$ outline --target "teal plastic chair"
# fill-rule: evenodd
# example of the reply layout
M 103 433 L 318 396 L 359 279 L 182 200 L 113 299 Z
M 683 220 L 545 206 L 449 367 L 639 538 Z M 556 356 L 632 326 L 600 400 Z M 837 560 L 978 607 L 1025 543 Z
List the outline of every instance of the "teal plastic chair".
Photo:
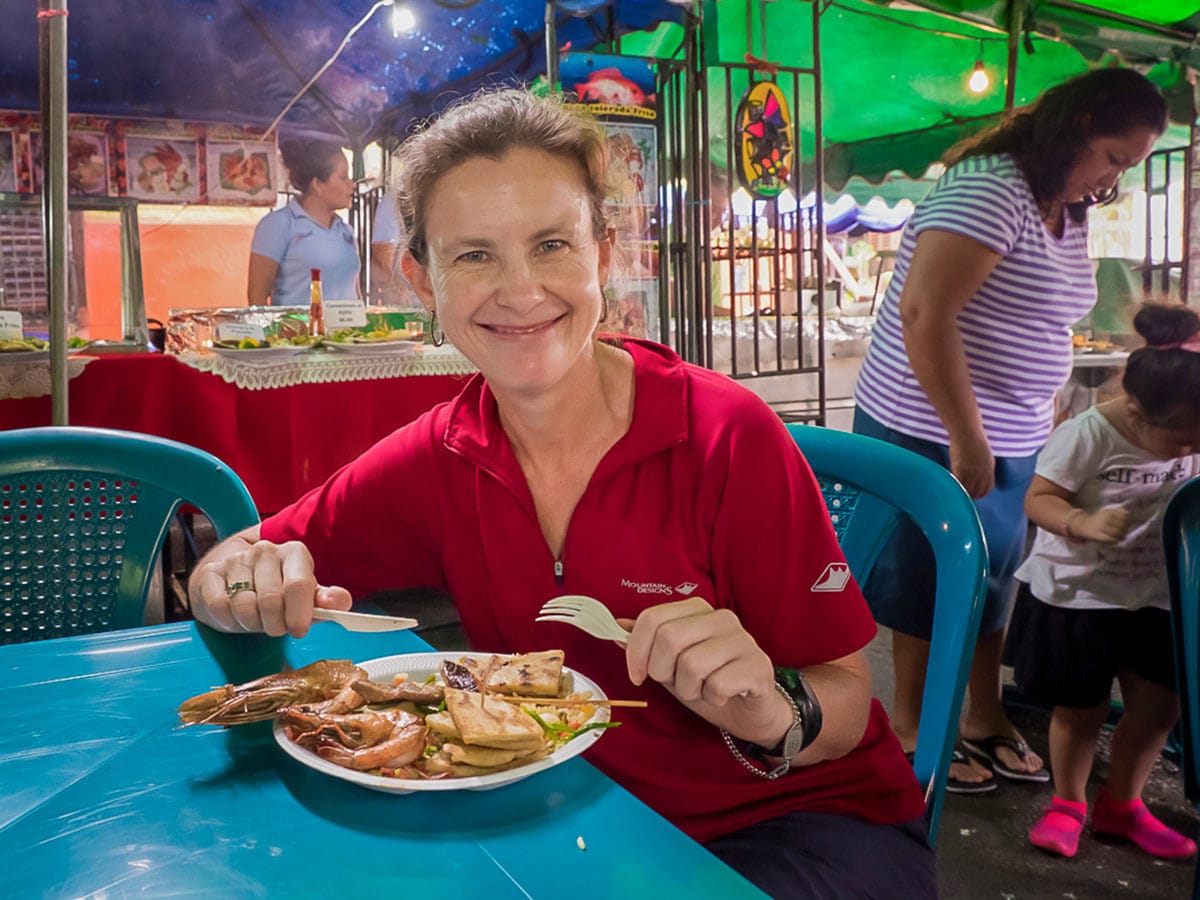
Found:
M 1171 605 L 1171 616 L 1181 711 L 1180 730 L 1182 741 L 1181 766 L 1184 778 L 1184 792 L 1187 799 L 1200 807 L 1200 476 L 1185 482 L 1172 496 L 1164 512 L 1163 540 Z M 1196 864 L 1192 896 L 1200 899 L 1200 863 Z
M 80 427 L 49 427 L 0 432 L 0 644 L 141 626 L 153 569 L 176 511 L 184 503 L 203 511 L 221 539 L 257 522 L 259 517 L 247 489 L 236 474 L 212 454 L 173 441 L 135 433 Z
M 930 542 L 936 563 L 937 584 L 931 645 L 913 768 L 924 789 L 929 840 L 935 842 L 966 684 L 980 623 L 987 586 L 988 558 L 982 528 L 972 500 L 948 471 L 925 458 L 891 444 L 860 435 L 815 426 L 794 424 L 786 426 L 816 475 L 845 556 L 858 583 L 864 584 L 886 540 L 904 515 L 912 519 Z

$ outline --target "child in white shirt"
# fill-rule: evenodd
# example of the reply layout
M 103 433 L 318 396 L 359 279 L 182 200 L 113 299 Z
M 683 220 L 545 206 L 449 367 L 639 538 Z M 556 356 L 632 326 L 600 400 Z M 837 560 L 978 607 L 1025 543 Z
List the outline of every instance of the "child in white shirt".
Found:
M 1029 637 L 1015 651 L 1016 680 L 1025 695 L 1054 707 L 1050 728 L 1050 755 L 1055 787 L 1054 800 L 1029 834 L 1034 845 L 1068 857 L 1074 856 L 1087 816 L 1086 787 L 1094 758 L 1097 737 L 1108 716 L 1113 678 L 1119 681 L 1126 709 L 1113 735 L 1109 774 L 1092 811 L 1092 832 L 1127 839 L 1154 856 L 1177 859 L 1194 855 L 1197 844 L 1154 818 L 1139 797 L 1179 713 L 1165 568 L 1160 535 L 1162 511 L 1174 490 L 1200 470 L 1200 316 L 1188 307 L 1147 304 L 1138 312 L 1133 325 L 1147 345 L 1131 353 L 1123 379 L 1124 396 L 1101 403 L 1058 427 L 1042 452 L 1026 500 L 1026 511 L 1038 529 L 1031 553 L 1016 573 L 1022 595 L 1016 604 L 1026 621 L 1013 627 Z

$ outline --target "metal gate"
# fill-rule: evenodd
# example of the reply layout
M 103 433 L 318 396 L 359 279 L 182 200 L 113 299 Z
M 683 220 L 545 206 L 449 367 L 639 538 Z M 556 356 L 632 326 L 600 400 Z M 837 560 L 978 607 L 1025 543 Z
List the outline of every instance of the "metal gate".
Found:
M 1190 176 L 1191 147 L 1178 147 L 1152 152 L 1144 163 L 1145 217 L 1145 254 L 1142 270 L 1143 288 L 1147 295 L 1187 302 L 1189 289 L 1186 264 L 1190 229 L 1186 206 Z
M 660 201 L 659 206 L 661 338 L 689 360 L 739 379 L 787 378 L 772 404 L 786 420 L 826 423 L 824 314 L 827 304 L 840 300 L 839 288 L 830 285 L 826 273 L 822 157 L 802 160 L 801 123 L 811 123 L 816 147 L 822 146 L 818 4 L 812 4 L 812 67 L 706 62 L 703 30 L 697 20 L 688 25 L 682 60 L 654 60 L 658 67 Z M 776 199 L 735 202 L 739 180 L 739 104 L 746 91 L 762 80 L 773 81 L 791 102 L 791 144 L 795 155 L 787 177 L 787 190 Z

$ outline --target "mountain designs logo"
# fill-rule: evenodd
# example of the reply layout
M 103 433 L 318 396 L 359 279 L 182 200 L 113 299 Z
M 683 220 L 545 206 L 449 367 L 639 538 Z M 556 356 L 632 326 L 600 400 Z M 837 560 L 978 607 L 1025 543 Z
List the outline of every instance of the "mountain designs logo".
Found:
M 847 563 L 830 563 L 823 571 L 811 588 L 812 592 L 842 592 L 850 581 L 851 573 Z
M 636 582 L 622 577 L 620 587 L 633 589 L 637 594 L 655 594 L 670 595 L 677 594 L 687 597 L 697 589 L 698 584 L 688 581 L 683 582 L 674 587 L 662 582 Z

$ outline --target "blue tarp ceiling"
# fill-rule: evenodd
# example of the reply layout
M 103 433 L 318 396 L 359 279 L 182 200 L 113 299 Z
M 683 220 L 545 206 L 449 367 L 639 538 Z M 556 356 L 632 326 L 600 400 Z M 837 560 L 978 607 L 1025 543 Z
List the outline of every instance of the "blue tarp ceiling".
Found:
M 371 9 L 372 0 L 161 0 L 132 4 L 89 0 L 70 4 L 68 24 L 68 105 L 70 113 L 114 117 L 151 117 L 262 126 L 269 124 L 301 87 L 335 51 L 349 30 Z M 436 110 L 446 99 L 490 80 L 531 80 L 545 69 L 543 0 L 406 0 L 418 20 L 415 32 L 393 37 L 390 7 L 380 8 L 342 52 L 338 60 L 288 114 L 281 127 L 341 136 L 354 143 L 405 130 L 409 123 Z M 666 0 L 557 0 L 557 43 L 582 50 L 613 35 L 681 19 L 684 11 Z M 4 28 L 0 30 L 0 109 L 37 110 L 39 105 L 37 3 L 10 0 Z

